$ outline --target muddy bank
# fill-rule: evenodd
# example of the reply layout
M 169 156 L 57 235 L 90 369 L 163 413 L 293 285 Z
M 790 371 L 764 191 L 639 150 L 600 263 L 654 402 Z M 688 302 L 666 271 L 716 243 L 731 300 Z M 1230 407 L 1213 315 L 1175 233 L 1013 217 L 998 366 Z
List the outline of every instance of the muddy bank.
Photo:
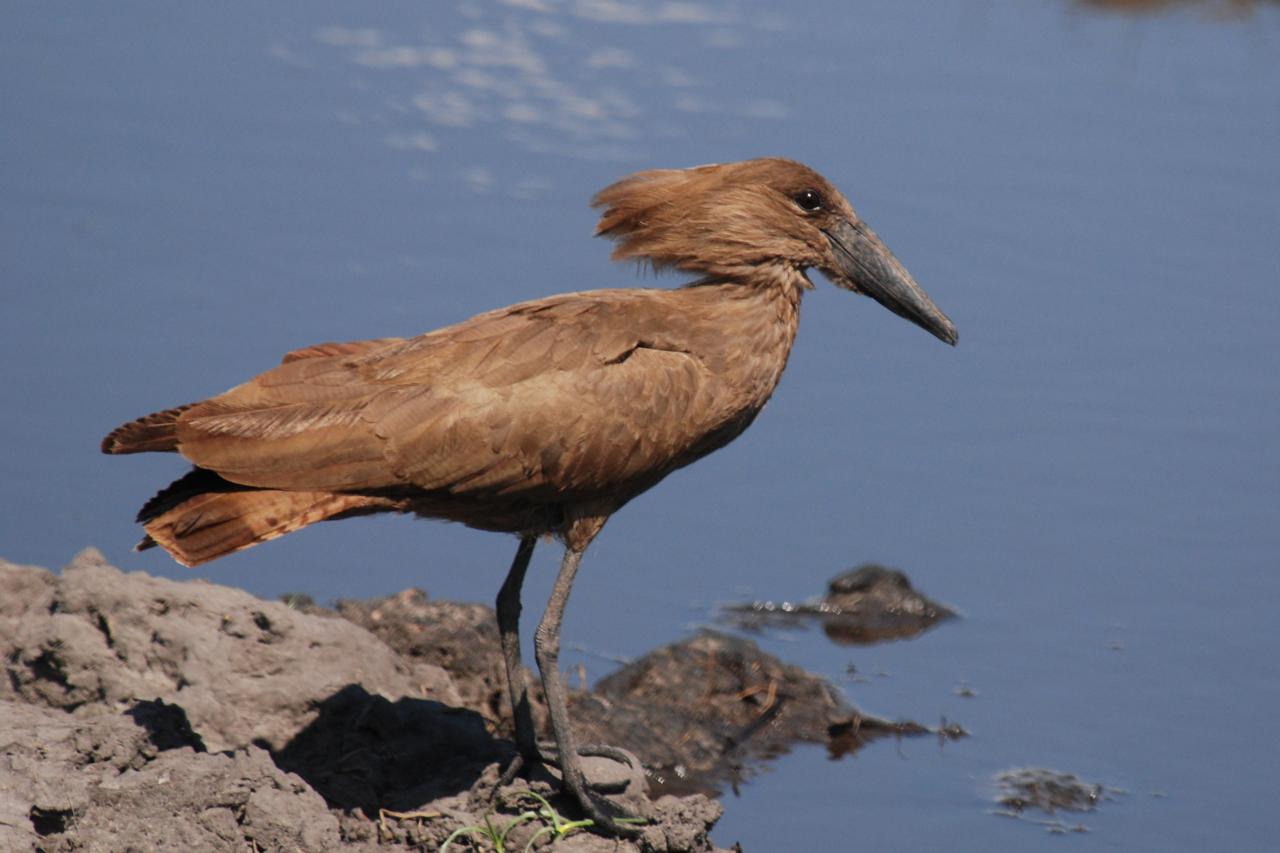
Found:
M 377 600 L 339 603 L 333 612 L 296 598 L 286 605 L 206 582 L 178 582 L 118 571 L 89 549 L 59 573 L 0 563 L 0 828 L 0 849 L 89 850 L 147 849 L 274 850 L 436 849 L 450 832 L 489 820 L 499 827 L 532 812 L 508 840 L 518 848 L 551 821 L 525 792 L 539 793 L 570 818 L 572 809 L 555 797 L 555 779 L 544 769 L 497 792 L 498 771 L 513 755 L 492 612 L 485 607 L 434 602 L 415 590 Z M 621 844 L 579 832 L 556 842 L 559 850 L 712 851 L 708 835 L 721 806 L 705 794 L 798 742 L 829 743 L 852 725 L 871 733 L 879 722 L 859 715 L 826 682 L 760 652 L 750 641 L 708 633 L 659 649 L 573 698 L 573 716 L 584 740 L 625 744 L 649 770 L 649 797 L 635 792 L 624 802 L 649 820 L 641 840 Z
M 833 756 L 848 754 L 879 737 L 938 733 L 912 722 L 891 721 L 868 715 L 850 706 L 829 682 L 765 653 L 749 640 L 705 630 L 685 640 L 660 647 L 602 679 L 588 690 L 570 693 L 570 714 L 584 741 L 626 745 L 646 766 L 651 793 L 718 793 L 727 785 L 747 779 L 766 761 L 801 743 L 825 745 Z M 410 589 L 389 597 L 336 603 L 335 612 L 371 631 L 408 659 L 443 668 L 455 677 L 466 707 L 475 709 L 509 733 L 510 715 L 493 612 L 485 606 L 432 601 L 422 591 Z M 536 723 L 541 729 L 546 723 L 545 706 L 537 679 L 529 672 L 527 682 Z M 309 612 L 330 612 L 308 604 Z M 955 728 L 948 735 L 964 734 Z

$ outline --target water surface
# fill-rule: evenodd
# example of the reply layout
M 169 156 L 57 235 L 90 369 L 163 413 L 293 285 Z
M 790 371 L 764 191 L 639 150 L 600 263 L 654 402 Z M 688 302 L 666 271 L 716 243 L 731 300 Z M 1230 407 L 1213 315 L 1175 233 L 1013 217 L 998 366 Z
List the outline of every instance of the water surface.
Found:
M 863 849 L 1266 849 L 1273 834 L 1265 803 L 1280 786 L 1280 759 L 1267 731 L 1280 697 L 1276 603 L 1280 598 L 1280 373 L 1276 372 L 1280 204 L 1280 12 L 1273 3 L 813 2 L 786 16 L 764 0 L 697 3 L 511 0 L 506 3 L 119 4 L 69 7 L 10 2 L 0 34 L 4 129 L 0 136 L 0 383 L 9 406 L 0 424 L 0 555 L 55 567 L 90 543 L 119 565 L 173 577 L 204 576 L 267 596 L 299 589 L 323 598 L 378 595 L 416 584 L 441 597 L 490 601 L 514 549 L 512 540 L 452 526 L 386 518 L 323 525 L 190 573 L 156 552 L 132 554 L 135 507 L 183 468 L 173 458 L 103 458 L 96 443 L 118 421 L 221 391 L 275 362 L 286 349 L 325 340 L 412 334 L 504 304 L 553 292 L 633 283 L 636 270 L 610 266 L 585 202 L 595 190 L 631 170 L 780 154 L 812 164 L 841 187 L 961 329 L 955 351 L 867 301 L 823 285 L 806 299 L 800 339 L 776 399 L 736 444 L 669 479 L 614 518 L 590 553 L 565 625 L 568 668 L 582 661 L 594 676 L 708 620 L 715 601 L 815 595 L 834 573 L 868 559 L 903 567 L 923 590 L 965 614 L 916 640 L 861 649 L 830 646 L 817 631 L 768 636 L 767 648 L 842 683 L 851 701 L 881 715 L 961 721 L 974 735 L 961 743 L 879 743 L 843 762 L 803 748 L 731 797 L 716 839 L 752 850 Z M 1092 831 L 1063 838 L 990 814 L 992 773 L 1026 764 L 1050 766 L 1128 791 L 1080 820 Z M 549 590 L 556 548 L 540 549 L 527 591 L 531 611 Z

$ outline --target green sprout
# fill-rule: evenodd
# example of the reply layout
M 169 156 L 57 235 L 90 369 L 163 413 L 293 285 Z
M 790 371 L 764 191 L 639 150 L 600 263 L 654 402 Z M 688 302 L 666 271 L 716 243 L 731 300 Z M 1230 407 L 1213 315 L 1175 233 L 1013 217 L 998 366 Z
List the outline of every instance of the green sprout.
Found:
M 533 820 L 543 821 L 544 825 L 536 831 L 523 848 L 524 853 L 528 853 L 543 835 L 550 835 L 554 842 L 578 830 L 592 827 L 596 824 L 592 819 L 569 820 L 560 815 L 545 797 L 530 790 L 517 795 L 514 800 L 518 806 L 523 801 L 531 801 L 537 808 L 527 808 L 499 830 L 491 820 L 492 811 L 483 815 L 483 825 L 472 825 L 459 828 L 447 836 L 439 852 L 445 853 L 453 842 L 465 836 L 475 836 L 489 841 L 495 853 L 507 853 L 507 838 L 516 827 Z M 619 818 L 618 823 L 641 824 L 646 823 L 643 818 Z
M 530 811 L 521 814 L 508 823 L 503 829 L 499 830 L 493 824 L 488 813 L 483 816 L 483 826 L 474 825 L 461 827 L 450 834 L 445 840 L 440 849 L 440 853 L 446 853 L 450 845 L 456 840 L 464 836 L 475 835 L 488 840 L 492 845 L 495 853 L 506 853 L 506 841 L 508 836 L 513 829 L 521 824 L 538 817 L 537 813 Z

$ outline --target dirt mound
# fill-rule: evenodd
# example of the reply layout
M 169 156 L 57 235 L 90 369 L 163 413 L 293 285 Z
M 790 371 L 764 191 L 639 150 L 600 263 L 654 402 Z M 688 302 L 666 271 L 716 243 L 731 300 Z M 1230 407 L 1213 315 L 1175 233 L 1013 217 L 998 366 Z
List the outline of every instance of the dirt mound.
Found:
M 189 728 L 173 727 L 182 715 L 175 705 L 139 702 L 127 713 L 81 717 L 48 707 L 0 701 L 0 849 L 57 851 L 182 850 L 280 849 L 335 850 L 340 846 L 338 821 L 320 796 L 297 776 L 280 771 L 267 751 L 253 746 L 216 753 L 207 753 Z
M 513 754 L 508 740 L 495 735 L 494 696 L 485 673 L 462 668 L 466 684 L 421 655 L 401 654 L 365 629 L 332 613 L 309 612 L 204 582 L 176 582 L 113 569 L 96 551 L 87 550 L 60 573 L 0 562 L 0 737 L 0 849 L 374 850 L 401 843 L 433 851 L 455 829 L 515 818 L 530 811 L 532 800 L 515 800 L 520 791 L 534 790 L 562 809 L 547 781 L 519 784 L 493 797 L 498 767 Z M 581 832 L 558 841 L 560 850 L 711 851 L 708 832 L 721 813 L 719 805 L 703 796 L 653 802 L 643 839 L 620 844 Z M 531 836 L 550 819 L 536 815 L 521 827 Z M 463 620 L 484 610 L 463 606 Z
M 592 741 L 627 744 L 651 770 L 656 789 L 671 792 L 716 791 L 723 782 L 748 777 L 755 766 L 790 749 L 795 742 L 827 743 L 831 729 L 853 712 L 828 682 L 763 652 L 753 642 L 708 631 L 682 642 L 660 648 L 602 680 L 590 694 L 575 694 L 572 709 L 575 722 Z
M 0 647 L 8 677 L 0 685 L 0 698 L 84 713 L 121 712 L 140 699 L 162 698 L 181 707 L 210 750 L 221 751 L 254 743 L 275 751 L 316 717 L 321 703 L 353 682 L 388 698 L 431 698 L 453 706 L 460 703 L 452 678 L 440 668 L 404 659 L 370 634 L 345 620 L 302 614 L 280 603 L 264 601 L 239 590 L 198 581 L 180 583 L 136 573 L 125 574 L 107 564 L 98 551 L 85 550 L 57 576 L 42 569 L 4 565 L 4 610 L 0 612 Z

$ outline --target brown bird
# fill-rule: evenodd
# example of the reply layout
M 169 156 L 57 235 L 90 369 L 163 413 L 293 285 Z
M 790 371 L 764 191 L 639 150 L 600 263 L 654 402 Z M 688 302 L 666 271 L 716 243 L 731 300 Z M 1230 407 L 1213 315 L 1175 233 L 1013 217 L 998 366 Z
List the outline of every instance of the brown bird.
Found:
M 626 754 L 606 747 L 579 747 L 570 728 L 557 660 L 562 616 L 581 557 L 612 513 L 671 473 L 730 442 L 751 424 L 776 387 L 792 347 L 808 268 L 818 268 L 837 286 L 867 295 L 952 345 L 956 329 L 835 188 L 815 171 L 793 161 L 769 157 L 736 163 L 637 173 L 599 192 L 592 204 L 604 210 L 595 233 L 618 241 L 612 256 L 694 274 L 698 279 L 679 289 L 613 289 L 563 294 L 502 308 L 417 337 L 320 344 L 288 353 L 280 365 L 214 398 L 148 415 L 111 431 L 101 444 L 104 453 L 178 452 L 196 466 L 145 504 L 137 516 L 147 533 L 138 548 L 158 545 L 187 567 L 201 564 L 321 521 L 379 512 L 410 513 L 518 535 L 520 545 L 495 603 L 519 747 L 507 779 L 528 762 L 552 760 L 538 748 L 525 689 L 518 632 L 521 586 L 536 540 L 549 533 L 564 541 L 564 559 L 534 640 L 563 785 L 604 832 L 635 832 L 584 781 L 578 756 L 599 753 L 622 761 Z

